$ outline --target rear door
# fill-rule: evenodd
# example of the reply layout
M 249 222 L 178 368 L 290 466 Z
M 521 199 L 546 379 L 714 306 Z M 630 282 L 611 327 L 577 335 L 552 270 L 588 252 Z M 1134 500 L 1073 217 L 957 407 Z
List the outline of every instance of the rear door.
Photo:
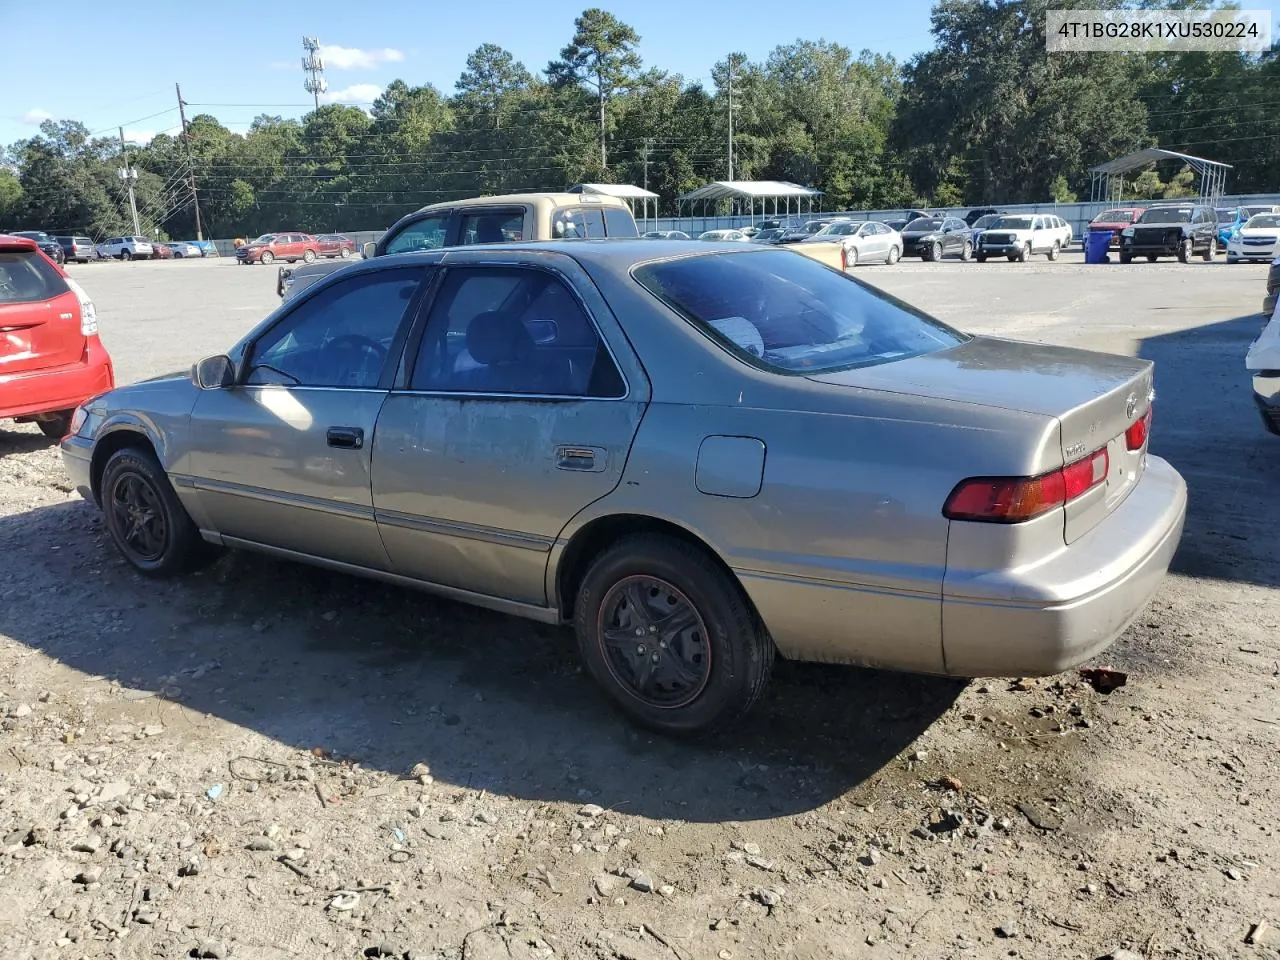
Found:
M 4 406 L 5 379 L 8 375 L 78 362 L 84 349 L 79 300 L 61 273 L 38 250 L 0 244 L 0 406 Z

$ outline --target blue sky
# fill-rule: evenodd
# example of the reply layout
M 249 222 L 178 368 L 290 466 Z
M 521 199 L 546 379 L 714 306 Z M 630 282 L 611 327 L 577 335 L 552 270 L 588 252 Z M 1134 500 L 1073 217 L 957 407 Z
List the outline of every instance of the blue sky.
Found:
M 828 39 L 858 51 L 867 48 L 904 59 L 930 46 L 929 21 L 932 0 L 855 0 L 843 3 L 821 0 L 486 0 L 469 3 L 405 0 L 369 6 L 346 0 L 310 0 L 297 4 L 146 3 L 124 8 L 108 3 L 73 3 L 57 9 L 62 28 L 50 27 L 50 5 L 4 1 L 5 65 L 9 81 L 0 102 L 0 146 L 35 134 L 42 118 L 76 119 L 105 136 L 123 124 L 128 140 L 146 141 L 152 133 L 178 130 L 174 81 L 181 83 L 189 114 L 212 113 L 231 129 L 242 133 L 259 112 L 300 117 L 311 105 L 300 64 L 302 35 L 317 36 L 324 45 L 330 100 L 366 105 L 394 78 L 414 85 L 428 82 L 450 94 L 467 55 L 485 41 L 507 47 L 533 71 L 542 70 L 572 35 L 574 18 L 594 2 L 631 24 L 641 35 L 640 51 L 647 64 L 707 81 L 712 65 L 734 49 L 760 60 L 775 46 L 799 39 Z M 1275 22 L 1280 0 L 1242 0 L 1244 9 L 1269 9 Z
M 15 2 L 4 12 L 6 76 L 33 80 L 7 83 L 0 101 L 0 146 L 33 135 L 44 117 L 79 120 L 105 136 L 123 124 L 130 140 L 178 128 L 174 82 L 180 82 L 189 115 L 211 112 L 233 130 L 243 132 L 257 113 L 302 116 L 311 98 L 303 89 L 301 36 L 316 36 L 327 48 L 325 57 L 330 96 L 350 102 L 371 101 L 388 82 L 399 77 L 412 85 L 430 82 L 450 94 L 468 54 L 485 41 L 507 47 L 533 71 L 542 70 L 572 36 L 574 19 L 587 6 L 600 5 L 637 29 L 644 63 L 694 78 L 708 78 L 713 64 L 734 49 L 762 59 L 774 46 L 799 39 L 828 39 L 858 50 L 867 48 L 905 58 L 928 47 L 930 0 L 831 2 L 827 0 L 788 0 L 786 4 L 753 0 L 488 0 L 470 3 L 395 0 L 382 5 L 310 0 L 296 4 L 145 3 L 124 8 L 108 3 L 75 3 L 59 8 L 64 28 L 50 28 L 50 5 Z M 200 104 L 250 104 L 239 107 Z

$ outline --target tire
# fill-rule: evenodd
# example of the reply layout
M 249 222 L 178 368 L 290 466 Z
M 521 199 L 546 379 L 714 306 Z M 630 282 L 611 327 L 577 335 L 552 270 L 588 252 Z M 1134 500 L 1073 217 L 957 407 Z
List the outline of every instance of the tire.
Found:
M 965 262 L 970 261 L 973 257 L 974 253 L 974 249 L 973 245 L 970 241 L 966 241 L 961 252 L 960 259 Z
M 1056 239 L 1047 255 L 1048 260 L 1055 261 L 1058 259 L 1060 252 L 1060 244 Z
M 985 263 L 987 259 L 987 254 L 983 253 L 977 253 L 975 258 L 977 262 L 981 263 Z
M 1122 251 L 1119 255 L 1119 259 L 1121 264 L 1130 264 L 1132 261 L 1132 253 Z
M 316 253 L 312 250 L 308 249 L 304 251 L 302 259 L 304 263 L 313 263 L 316 259 Z
M 846 269 L 858 266 L 859 258 L 857 248 L 851 247 L 844 250 L 844 264 Z
M 161 466 L 151 452 L 137 447 L 125 447 L 112 454 L 104 467 L 101 483 L 101 501 L 105 522 L 113 543 L 128 563 L 143 575 L 158 579 L 173 577 L 189 571 L 212 557 L 214 549 L 202 539 L 194 523 L 181 504 Z M 143 515 L 151 514 L 152 522 L 136 528 L 138 536 L 134 536 L 125 512 L 116 505 L 125 508 L 136 506 Z
M 1187 238 L 1182 241 L 1178 249 L 1177 256 L 1180 263 L 1189 263 L 1193 255 L 1193 246 L 1191 238 Z
M 942 245 L 938 242 L 934 242 L 928 249 L 925 259 L 934 262 L 939 262 L 943 257 L 943 250 Z
M 343 247 L 340 253 L 340 257 L 343 259 L 348 259 L 351 255 L 351 251 L 347 248 Z
M 70 430 L 70 426 L 74 410 L 64 410 L 46 419 L 36 421 L 38 427 L 45 436 L 54 440 L 61 440 Z
M 736 581 L 698 547 L 664 535 L 644 534 L 624 538 L 594 558 L 575 600 L 574 623 L 581 655 L 589 671 L 611 699 L 634 722 L 665 735 L 687 738 L 707 736 L 736 723 L 756 703 L 768 680 L 775 652 L 772 641 Z M 646 651 L 653 643 L 637 643 L 633 652 L 629 637 L 634 624 L 643 638 L 657 636 L 652 604 L 687 604 L 689 624 L 675 634 L 680 652 L 660 639 L 661 650 Z M 673 664 L 683 670 L 686 689 L 670 690 L 658 679 L 649 693 L 638 687 L 633 669 L 651 670 L 649 657 L 669 668 Z M 625 636 L 610 647 L 605 631 Z M 638 613 L 631 600 L 642 600 Z
M 127 249 L 122 249 L 120 256 L 121 261 L 129 261 L 133 259 L 132 253 Z
M 275 261 L 274 254 L 268 250 L 263 250 L 259 256 L 259 262 L 264 265 L 268 265 Z
M 1215 259 L 1217 252 L 1217 242 L 1216 237 L 1211 237 L 1209 243 L 1203 256 L 1204 262 L 1211 262 Z
M 896 245 L 891 245 L 886 258 L 886 265 L 894 265 L 901 259 L 901 249 Z
M 1017 254 L 1012 254 L 1007 256 L 1008 262 L 1015 262 L 1019 259 Z
M 1019 262 L 1026 262 L 1029 258 L 1031 254 L 1031 245 L 1029 241 L 1028 243 L 1024 245 L 1016 255 L 1016 260 Z
M 1155 263 L 1158 259 L 1158 255 L 1154 254 L 1149 254 L 1145 256 L 1149 263 Z
M 1227 264 L 1235 264 L 1239 262 L 1239 259 L 1231 256 L 1229 253 L 1226 259 Z

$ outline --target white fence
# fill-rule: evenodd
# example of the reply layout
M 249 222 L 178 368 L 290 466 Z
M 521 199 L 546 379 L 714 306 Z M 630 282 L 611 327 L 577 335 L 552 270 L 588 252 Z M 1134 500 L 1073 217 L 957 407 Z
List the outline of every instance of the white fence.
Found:
M 1064 204 L 1050 202 L 1034 204 L 991 205 L 1005 213 L 1053 213 L 1070 223 L 1077 241 L 1082 237 L 1090 220 L 1104 210 L 1119 206 L 1138 206 L 1161 202 L 1176 202 L 1147 200 L 1104 203 L 1091 202 Z M 658 217 L 637 220 L 641 231 L 660 230 L 679 230 L 694 236 L 706 230 L 748 226 L 769 218 L 760 214 L 753 216 L 696 217 Z M 830 211 L 800 215 L 800 219 L 837 215 L 879 220 L 900 219 L 904 213 L 903 208 L 891 209 Z M 1223 196 L 1214 201 L 1214 206 L 1223 208 L 1247 205 L 1280 205 L 1280 193 L 1272 194 Z M 355 240 L 358 248 L 365 242 L 378 240 L 386 230 L 348 232 L 344 234 Z M 927 207 L 928 211 L 963 217 L 974 205 L 949 208 Z M 234 256 L 233 240 L 213 240 L 221 256 Z

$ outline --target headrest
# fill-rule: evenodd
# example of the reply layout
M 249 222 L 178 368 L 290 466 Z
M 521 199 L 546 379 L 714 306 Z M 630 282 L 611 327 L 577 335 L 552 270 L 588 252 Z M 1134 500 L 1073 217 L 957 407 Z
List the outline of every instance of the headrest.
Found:
M 473 359 L 486 366 L 524 361 L 530 358 L 535 348 L 533 339 L 521 321 L 515 317 L 497 312 L 485 312 L 478 315 L 470 321 L 466 333 L 466 346 Z
M 482 217 L 477 221 L 476 230 L 476 243 L 502 243 L 505 238 L 500 226 L 500 221 L 492 217 Z

